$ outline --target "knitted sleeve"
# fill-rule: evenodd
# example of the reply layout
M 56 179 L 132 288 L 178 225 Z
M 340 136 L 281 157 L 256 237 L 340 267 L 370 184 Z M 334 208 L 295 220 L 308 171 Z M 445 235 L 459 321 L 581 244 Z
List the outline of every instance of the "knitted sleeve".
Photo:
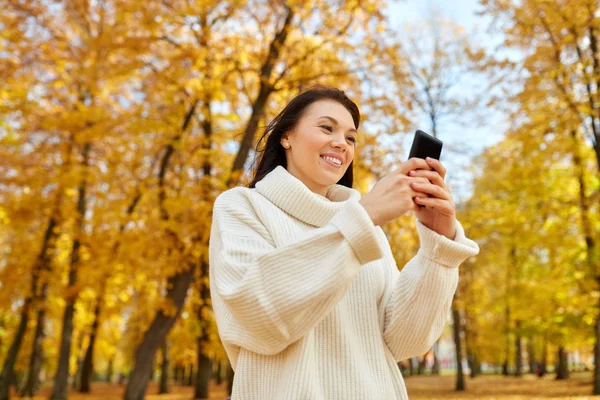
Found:
M 417 229 L 420 239 L 420 248 L 415 256 L 399 272 L 394 261 L 386 263 L 390 268 L 387 272 L 390 278 L 385 290 L 383 305 L 385 314 L 383 334 L 385 342 L 397 361 L 425 354 L 439 338 L 448 319 L 450 309 L 459 278 L 458 266 L 466 259 L 479 253 L 479 248 L 476 243 L 466 237 L 462 226 L 457 220 L 457 233 L 455 239 L 451 240 L 426 227 L 416 219 Z
M 364 209 L 357 201 L 350 201 L 323 227 L 314 229 L 293 243 L 279 248 L 274 247 L 269 234 L 258 219 L 246 197 L 238 191 L 230 190 L 219 196 L 215 202 L 209 247 L 210 279 L 211 296 L 218 329 L 221 339 L 260 354 L 269 355 L 279 353 L 292 343 L 298 340 L 319 323 L 342 298 L 363 264 L 382 258 L 382 253 L 373 223 Z

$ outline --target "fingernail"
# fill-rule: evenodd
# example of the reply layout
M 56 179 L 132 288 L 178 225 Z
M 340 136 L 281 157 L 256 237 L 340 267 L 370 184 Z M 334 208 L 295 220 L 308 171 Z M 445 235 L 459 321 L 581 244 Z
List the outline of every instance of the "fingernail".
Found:
M 431 162 L 434 160 L 432 158 L 428 157 L 426 158 L 427 162 Z

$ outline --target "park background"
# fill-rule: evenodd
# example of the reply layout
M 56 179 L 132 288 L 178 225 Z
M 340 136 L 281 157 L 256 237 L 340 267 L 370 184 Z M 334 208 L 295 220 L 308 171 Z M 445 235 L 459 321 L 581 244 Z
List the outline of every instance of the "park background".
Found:
M 400 363 L 411 398 L 583 398 L 600 393 L 598 307 L 600 300 L 599 214 L 600 164 L 600 3 L 596 0 L 335 1 L 331 0 L 224 1 L 208 0 L 0 0 L 0 343 L 0 398 L 105 399 L 177 399 L 226 398 L 232 377 L 209 304 L 207 251 L 213 200 L 227 188 L 246 183 L 253 166 L 256 141 L 266 124 L 299 91 L 319 82 L 341 87 L 357 102 L 363 115 L 355 165 L 355 187 L 364 193 L 381 177 L 406 159 L 414 129 L 423 129 L 444 141 L 443 161 L 462 225 L 482 251 L 460 267 L 461 279 L 444 335 L 429 353 Z M 400 269 L 416 253 L 418 242 L 412 214 L 384 226 Z

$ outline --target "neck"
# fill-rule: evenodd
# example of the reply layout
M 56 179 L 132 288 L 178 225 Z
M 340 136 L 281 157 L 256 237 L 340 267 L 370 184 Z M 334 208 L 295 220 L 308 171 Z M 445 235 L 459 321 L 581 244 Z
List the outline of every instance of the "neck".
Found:
M 324 186 L 317 183 L 307 177 L 291 165 L 288 165 L 287 171 L 303 183 L 304 183 L 307 188 L 314 193 L 327 198 L 328 186 Z
M 328 186 L 325 197 L 313 191 L 300 179 L 293 175 L 282 166 L 278 166 L 258 182 L 255 187 L 257 192 L 261 194 L 278 207 L 294 217 L 314 226 L 323 227 L 343 206 L 346 201 L 359 201 L 361 197 L 359 191 L 340 185 L 335 184 Z

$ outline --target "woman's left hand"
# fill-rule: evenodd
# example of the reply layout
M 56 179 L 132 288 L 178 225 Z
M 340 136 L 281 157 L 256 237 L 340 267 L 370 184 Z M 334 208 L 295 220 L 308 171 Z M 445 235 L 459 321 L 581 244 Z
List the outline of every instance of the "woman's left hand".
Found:
M 423 196 L 413 198 L 416 204 L 425 206 L 414 212 L 421 223 L 430 229 L 453 240 L 456 234 L 456 214 L 455 205 L 449 190 L 444 181 L 446 174 L 446 170 L 439 160 L 433 159 L 428 159 L 427 162 L 433 170 L 411 170 L 408 175 L 412 177 L 424 177 L 429 179 L 430 183 L 413 182 L 411 185 L 414 190 L 423 194 Z

